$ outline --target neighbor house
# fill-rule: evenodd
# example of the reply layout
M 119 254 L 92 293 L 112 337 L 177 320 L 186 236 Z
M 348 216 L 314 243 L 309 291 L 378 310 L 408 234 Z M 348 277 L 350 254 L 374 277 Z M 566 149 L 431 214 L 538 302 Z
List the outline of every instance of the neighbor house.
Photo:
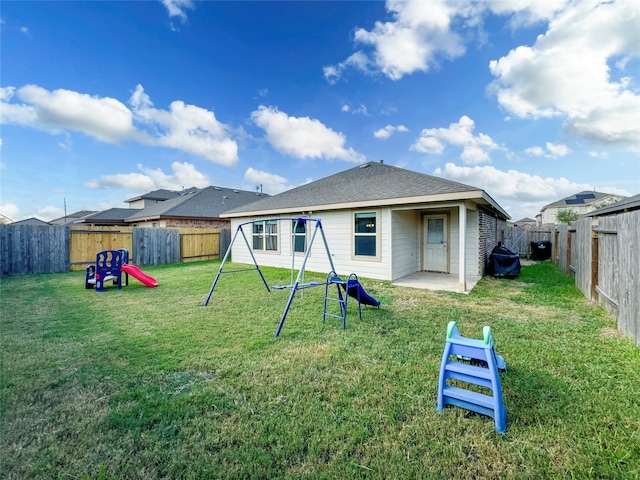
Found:
M 268 195 L 253 191 L 240 190 L 215 186 L 210 186 L 202 189 L 192 187 L 181 191 L 157 190 L 126 200 L 130 208 L 112 208 L 91 214 L 75 220 L 75 224 L 102 226 L 127 226 L 161 228 L 177 228 L 186 227 L 209 228 L 229 228 L 230 220 L 226 218 L 221 218 L 221 212 L 228 209 L 236 208 L 242 205 L 256 201 Z
M 73 223 L 76 224 L 80 224 L 98 226 L 118 226 L 127 225 L 127 221 L 130 216 L 142 210 L 143 209 L 121 208 L 116 207 L 101 211 L 100 211 L 85 217 Z
M 29 218 L 17 221 L 10 223 L 10 225 L 15 226 L 29 225 L 32 226 L 47 226 L 51 225 L 49 223 L 39 219 L 35 217 L 31 217 Z
M 126 222 L 132 225 L 143 227 L 178 228 L 185 227 L 228 228 L 230 223 L 229 219 L 221 217 L 221 213 L 256 201 L 267 196 L 262 193 L 214 186 L 199 189 L 194 188 L 181 192 L 178 196 L 148 205 L 127 217 Z
M 623 196 L 593 191 L 583 191 L 544 206 L 536 217 L 539 225 L 557 224 L 557 214 L 561 211 L 565 210 L 572 211 L 578 214 L 582 215 L 627 198 Z
M 69 225 L 82 222 L 84 218 L 90 215 L 97 213 L 96 211 L 81 210 L 50 221 L 49 223 L 52 225 Z
M 246 230 L 257 262 L 261 265 L 291 268 L 293 251 L 301 257 L 312 232 L 310 221 L 305 228 L 292 220 L 281 221 L 272 219 L 280 217 L 307 217 L 320 219 L 337 273 L 344 274 L 355 273 L 359 276 L 393 281 L 420 271 L 442 272 L 458 276 L 458 291 L 466 291 L 467 276 L 482 276 L 488 258 L 510 216 L 482 189 L 377 162 L 370 162 L 242 207 L 227 211 L 223 216 L 231 218 L 232 233 L 243 223 L 256 221 Z M 306 270 L 322 272 L 327 270 L 327 255 L 322 241 L 314 241 L 306 265 Z M 253 264 L 250 253 L 244 242 L 233 242 L 232 258 L 234 262 Z

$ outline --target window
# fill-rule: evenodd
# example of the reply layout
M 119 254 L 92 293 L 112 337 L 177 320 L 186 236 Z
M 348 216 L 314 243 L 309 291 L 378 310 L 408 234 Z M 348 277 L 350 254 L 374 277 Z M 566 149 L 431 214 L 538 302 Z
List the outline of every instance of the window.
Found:
M 432 244 L 440 244 L 444 243 L 444 218 L 428 218 L 427 235 L 427 243 Z
M 253 238 L 253 250 L 273 251 L 277 251 L 278 247 L 277 236 L 278 232 L 276 220 L 269 220 L 271 221 L 254 222 L 252 234 Z
M 367 212 L 365 213 L 356 213 L 354 216 L 354 255 L 358 256 L 377 257 L 377 216 L 376 212 Z
M 306 222 L 299 222 L 296 220 L 292 220 L 292 251 L 295 253 L 304 253 L 306 250 Z

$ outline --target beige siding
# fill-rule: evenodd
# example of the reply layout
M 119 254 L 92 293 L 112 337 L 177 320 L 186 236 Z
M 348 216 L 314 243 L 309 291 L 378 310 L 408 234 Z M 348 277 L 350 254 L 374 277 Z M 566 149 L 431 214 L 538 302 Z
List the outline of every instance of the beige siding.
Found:
M 478 275 L 479 263 L 478 259 L 479 255 L 479 248 L 478 244 L 479 238 L 479 215 L 477 211 L 467 210 L 466 229 L 466 252 L 465 257 L 467 275 Z M 450 218 L 449 261 L 451 274 L 459 274 L 459 237 L 460 233 L 459 226 L 459 210 L 456 208 L 451 210 Z
M 404 276 L 414 273 L 420 269 L 420 262 L 421 234 L 420 221 L 418 213 L 414 211 L 397 211 L 392 213 L 392 243 L 393 247 L 392 256 L 392 279 L 395 280 Z
M 352 255 L 353 229 L 352 219 L 353 211 L 323 212 L 321 219 L 324 232 L 334 265 L 338 274 L 343 275 L 355 273 L 359 276 L 371 278 L 384 279 L 389 278 L 390 264 L 390 238 L 389 227 L 391 218 L 389 209 L 377 210 L 380 216 L 379 223 L 380 234 L 379 253 L 379 260 L 368 260 L 354 259 Z M 271 253 L 253 251 L 259 266 L 271 266 L 290 269 L 292 265 L 291 248 L 291 221 L 280 221 L 278 243 L 279 251 Z M 318 231 L 310 252 L 306 267 L 306 271 L 327 272 L 331 269 L 320 231 Z M 251 264 L 251 257 L 243 240 L 239 237 L 234 243 L 232 251 L 233 262 Z M 251 225 L 247 225 L 243 227 L 250 246 L 252 241 L 251 236 Z M 238 225 L 246 220 L 233 219 L 232 224 L 232 235 L 235 234 Z M 310 240 L 315 228 L 315 222 L 310 222 L 308 229 L 308 240 Z M 297 254 L 294 267 L 298 269 L 302 263 L 303 257 Z
M 374 259 L 353 258 L 353 215 L 357 212 L 373 211 L 372 209 L 323 212 L 319 215 L 335 268 L 340 276 L 355 273 L 359 276 L 377 279 L 394 280 L 420 270 L 423 240 L 422 214 L 427 210 L 403 210 L 393 211 L 389 208 L 375 209 L 379 216 L 379 228 L 378 257 Z M 291 220 L 279 222 L 277 252 L 254 252 L 255 258 L 260 266 L 269 266 L 292 269 L 291 246 Z M 478 275 L 482 268 L 478 259 L 480 255 L 479 244 L 479 211 L 467 210 L 466 266 L 468 275 Z M 449 253 L 450 273 L 458 273 L 458 233 L 458 208 L 437 210 L 438 213 L 449 213 Z M 320 233 L 318 231 L 307 262 L 306 271 L 329 272 L 330 265 Z M 241 236 L 234 243 L 232 251 L 232 260 L 237 263 L 252 264 L 251 256 Z M 252 245 L 252 227 L 250 223 L 243 227 L 248 243 Z M 232 219 L 232 235 L 234 235 L 239 224 L 247 219 Z M 294 268 L 299 269 L 303 259 L 303 255 L 296 255 Z M 309 222 L 308 241 L 313 233 L 316 222 Z

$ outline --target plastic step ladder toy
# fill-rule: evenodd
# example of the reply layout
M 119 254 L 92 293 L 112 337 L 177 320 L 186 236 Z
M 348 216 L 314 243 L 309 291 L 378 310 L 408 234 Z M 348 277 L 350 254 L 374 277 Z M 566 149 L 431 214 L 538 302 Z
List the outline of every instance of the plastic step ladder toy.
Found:
M 448 405 L 452 405 L 489 416 L 494 419 L 496 432 L 503 433 L 507 430 L 507 419 L 499 373 L 499 370 L 506 370 L 506 365 L 504 359 L 496 353 L 490 327 L 486 325 L 483 330 L 483 340 L 477 340 L 464 337 L 460 335 L 455 320 L 448 323 L 446 341 L 439 374 L 437 409 L 440 413 Z M 477 385 L 486 388 L 491 394 L 480 393 L 463 387 L 449 384 L 447 380 L 456 380 L 458 385 L 462 384 Z

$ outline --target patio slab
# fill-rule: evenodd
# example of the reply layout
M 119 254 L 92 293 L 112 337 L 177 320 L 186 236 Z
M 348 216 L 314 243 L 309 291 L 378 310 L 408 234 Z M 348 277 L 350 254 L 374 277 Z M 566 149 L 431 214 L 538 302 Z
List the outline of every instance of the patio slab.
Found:
M 467 275 L 466 289 L 465 292 L 459 292 L 458 275 L 454 274 L 429 272 L 417 272 L 391 282 L 394 285 L 404 287 L 433 290 L 436 291 L 448 291 L 468 294 L 482 277 L 478 276 L 473 276 Z

